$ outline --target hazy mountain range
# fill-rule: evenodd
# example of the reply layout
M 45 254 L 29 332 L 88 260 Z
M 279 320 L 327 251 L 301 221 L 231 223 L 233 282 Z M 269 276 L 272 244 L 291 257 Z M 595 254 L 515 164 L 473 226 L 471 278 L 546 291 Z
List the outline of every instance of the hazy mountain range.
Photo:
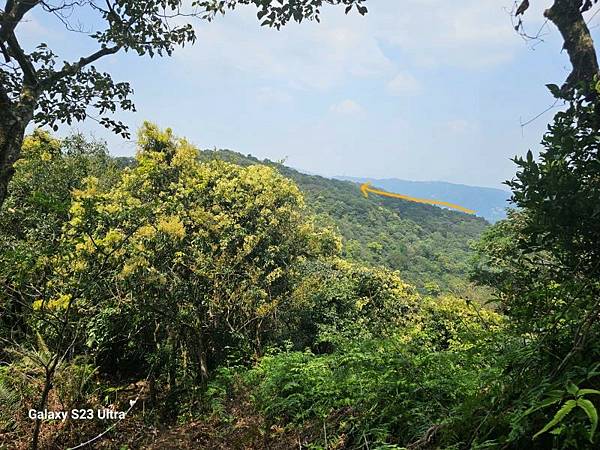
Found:
M 336 179 L 351 181 L 358 183 L 370 182 L 372 186 L 387 191 L 415 197 L 451 202 L 467 208 L 475 210 L 477 215 L 483 217 L 492 223 L 502 219 L 506 216 L 505 210 L 509 205 L 510 192 L 500 189 L 472 186 L 436 181 L 410 181 L 393 178 L 384 179 L 337 176 Z

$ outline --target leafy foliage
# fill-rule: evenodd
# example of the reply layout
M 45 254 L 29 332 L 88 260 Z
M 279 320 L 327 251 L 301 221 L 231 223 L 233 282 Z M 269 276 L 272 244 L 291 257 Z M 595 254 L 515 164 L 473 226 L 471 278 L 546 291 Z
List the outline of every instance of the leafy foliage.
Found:
M 226 358 L 231 348 L 240 356 L 262 351 L 263 341 L 277 336 L 279 314 L 283 310 L 290 309 L 292 282 L 300 263 L 307 258 L 336 253 L 338 245 L 335 236 L 326 230 L 318 230 L 304 214 L 302 197 L 296 186 L 267 167 L 259 166 L 244 168 L 223 162 L 201 163 L 194 148 L 184 140 L 175 138 L 170 130 L 162 131 L 147 123 L 140 133 L 138 163 L 134 169 L 126 170 L 114 184 L 89 175 L 81 187 L 73 191 L 67 220 L 52 229 L 59 232 L 41 289 L 33 291 L 28 306 L 31 312 L 30 326 L 39 327 L 56 346 L 64 339 L 52 328 L 47 328 L 53 317 L 70 314 L 70 328 L 79 349 L 92 351 L 104 371 L 117 365 L 123 373 L 133 372 L 139 376 L 150 370 L 156 375 L 168 375 L 171 385 L 175 385 L 180 375 L 206 379 L 208 372 Z M 38 285 L 31 265 L 23 267 L 24 283 Z
M 589 434 L 590 443 L 593 439 L 598 423 L 598 414 L 596 408 L 592 402 L 584 397 L 587 395 L 600 395 L 600 391 L 595 389 L 580 389 L 570 381 L 567 386 L 566 391 L 570 397 L 575 397 L 565 401 L 550 421 L 539 431 L 533 436 L 533 440 L 544 433 L 549 432 L 558 436 L 563 430 L 564 424 L 564 420 L 575 408 L 579 408 L 588 416 L 591 426 Z M 539 405 L 527 412 L 527 414 L 547 406 L 560 402 L 563 398 L 564 393 L 559 391 L 554 391 Z M 559 428 L 554 428 L 560 426 Z
M 493 361 L 478 340 L 492 332 L 485 327 L 494 325 L 496 333 L 500 331 L 499 317 L 490 312 L 486 313 L 490 323 L 483 323 L 463 301 L 447 299 L 441 306 L 434 302 L 424 302 L 420 313 L 405 323 L 398 333 L 383 339 L 363 339 L 350 341 L 347 345 L 328 355 L 316 355 L 310 352 L 291 352 L 277 353 L 263 357 L 258 366 L 246 375 L 248 383 L 257 386 L 254 392 L 256 402 L 265 415 L 268 424 L 274 424 L 297 426 L 306 431 L 314 430 L 310 442 L 324 447 L 345 448 L 386 448 L 385 445 L 405 445 L 417 443 L 423 436 L 437 434 L 451 424 L 462 403 L 482 389 L 482 374 L 492 366 Z M 447 316 L 447 322 L 435 322 L 437 315 Z
M 359 14 L 363 15 L 367 13 L 367 8 L 364 6 L 365 0 L 321 0 L 309 0 L 301 1 L 285 0 L 281 2 L 267 2 L 259 0 L 197 0 L 195 3 L 206 11 L 206 16 L 210 21 L 217 14 L 225 14 L 226 10 L 233 10 L 239 5 L 253 5 L 258 9 L 257 18 L 262 21 L 260 25 L 273 27 L 279 29 L 291 20 L 301 23 L 303 19 L 319 21 L 320 10 L 324 2 L 333 5 L 341 5 L 345 6 L 345 14 L 349 13 L 354 7 Z
M 316 353 L 326 353 L 348 342 L 376 337 L 390 336 L 400 327 L 410 322 L 416 312 L 419 298 L 413 287 L 403 282 L 396 273 L 384 269 L 368 268 L 338 258 L 331 260 L 318 260 L 308 261 L 301 269 L 299 278 L 292 293 L 291 310 L 284 312 L 284 320 L 288 325 L 288 334 L 284 334 L 281 338 L 292 342 L 296 349 L 312 348 Z
M 516 385 L 509 389 L 514 400 L 504 396 L 503 408 L 518 404 L 526 411 L 513 416 L 510 434 L 500 437 L 516 445 L 523 445 L 534 435 L 542 448 L 589 448 L 589 440 L 595 430 L 596 400 L 582 399 L 571 381 L 580 376 L 576 383 L 587 383 L 591 392 L 597 389 L 600 374 L 596 371 L 600 350 L 597 344 L 600 331 L 597 320 L 599 309 L 599 288 L 598 227 L 599 159 L 597 142 L 598 120 L 595 103 L 575 95 L 567 98 L 568 108 L 557 114 L 542 142 L 544 148 L 537 162 L 530 151 L 525 158 L 514 158 L 519 168 L 515 179 L 507 183 L 513 188 L 513 200 L 521 209 L 487 231 L 477 247 L 480 254 L 473 276 L 480 282 L 497 287 L 498 306 L 508 317 L 515 336 L 522 342 L 507 355 L 508 377 Z M 549 417 L 545 411 L 544 421 L 540 425 L 540 407 L 558 404 L 562 406 Z M 569 395 L 565 398 L 559 387 L 566 384 Z M 509 380 L 498 380 L 499 385 L 508 388 Z M 586 430 L 585 420 L 592 426 Z M 581 377 L 581 370 L 589 374 Z
M 600 226 L 597 219 L 600 215 L 600 176 L 600 155 L 597 137 L 598 121 L 596 106 L 581 100 L 573 101 L 566 111 L 557 114 L 542 143 L 545 149 L 540 155 L 540 161 L 535 161 L 530 151 L 525 159 L 516 157 L 515 161 L 519 168 L 516 178 L 507 184 L 513 188 L 513 202 L 528 211 L 526 227 L 524 231 L 527 235 L 527 249 L 551 248 L 557 262 L 572 274 L 579 273 L 596 277 L 600 272 L 598 262 L 600 258 Z
M 118 177 L 118 169 L 109 156 L 104 145 L 97 142 L 86 142 L 81 135 L 75 135 L 60 142 L 44 132 L 36 131 L 23 142 L 23 157 L 17 162 L 17 172 L 11 184 L 12 194 L 0 210 L 0 297 L 3 313 L 0 317 L 0 331 L 3 338 L 31 332 L 25 319 L 33 303 L 40 295 L 40 289 L 52 276 L 52 261 L 59 251 L 62 225 L 68 220 L 71 203 L 71 190 L 83 187 L 83 180 L 88 177 L 102 177 L 101 185 L 105 187 L 112 185 Z

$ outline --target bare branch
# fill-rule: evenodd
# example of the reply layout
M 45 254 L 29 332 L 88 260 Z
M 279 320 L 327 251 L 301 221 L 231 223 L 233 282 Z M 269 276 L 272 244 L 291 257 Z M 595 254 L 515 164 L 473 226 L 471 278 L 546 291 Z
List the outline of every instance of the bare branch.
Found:
M 4 43 L 0 42 L 0 51 L 4 57 L 6 63 L 10 62 L 10 58 L 4 45 Z
M 13 31 L 11 32 L 7 40 L 9 55 L 13 57 L 17 62 L 23 73 L 25 85 L 32 86 L 37 85 L 37 74 L 32 62 L 21 47 Z

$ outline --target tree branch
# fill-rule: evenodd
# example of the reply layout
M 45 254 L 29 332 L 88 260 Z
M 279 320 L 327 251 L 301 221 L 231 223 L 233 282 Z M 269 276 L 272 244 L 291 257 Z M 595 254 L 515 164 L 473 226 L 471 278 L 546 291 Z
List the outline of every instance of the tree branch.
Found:
M 10 108 L 11 105 L 12 107 L 12 102 L 3 84 L 0 84 L 0 105 L 4 108 Z
M 114 54 L 120 50 L 121 46 L 114 46 L 112 47 L 105 47 L 86 57 L 80 58 L 76 63 L 72 64 L 66 63 L 64 67 L 59 71 L 55 72 L 40 82 L 42 89 L 46 89 L 54 83 L 62 78 L 75 75 L 84 67 L 107 55 Z
M 8 14 L 9 11 L 11 11 L 14 5 L 14 0 L 7 0 L 3 12 L 4 13 Z
M 9 55 L 13 57 L 17 62 L 23 73 L 25 84 L 31 86 L 37 85 L 37 73 L 33 64 L 20 45 L 13 31 L 11 32 L 7 39 Z
M 25 14 L 40 3 L 42 3 L 38 0 L 24 0 L 22 1 L 8 0 L 6 6 L 5 12 L 2 16 L 2 21 L 0 24 L 0 42 L 6 42 L 12 34 L 17 26 L 23 18 Z

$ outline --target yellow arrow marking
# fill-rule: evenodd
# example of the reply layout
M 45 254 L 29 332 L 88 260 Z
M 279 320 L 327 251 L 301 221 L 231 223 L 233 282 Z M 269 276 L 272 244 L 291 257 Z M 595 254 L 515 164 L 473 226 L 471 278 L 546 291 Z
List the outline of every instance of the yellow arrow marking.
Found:
M 456 209 L 469 214 L 475 214 L 475 210 L 468 209 L 458 205 L 447 202 L 434 200 L 416 198 L 400 194 L 392 193 L 371 188 L 369 182 L 361 184 L 360 189 L 364 196 L 367 197 L 369 192 L 389 197 L 401 199 L 420 203 L 444 206 L 450 208 Z

